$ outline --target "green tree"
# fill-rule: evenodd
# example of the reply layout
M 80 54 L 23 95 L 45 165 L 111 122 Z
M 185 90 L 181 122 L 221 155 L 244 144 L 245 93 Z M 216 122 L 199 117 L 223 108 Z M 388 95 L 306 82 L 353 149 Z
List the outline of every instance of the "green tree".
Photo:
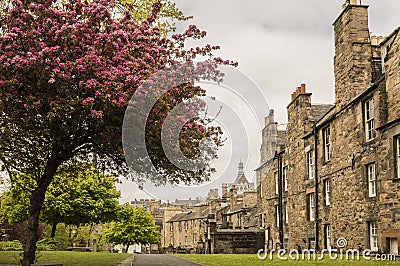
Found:
M 57 224 L 60 223 L 77 226 L 109 222 L 115 218 L 115 214 L 118 208 L 118 200 L 120 194 L 115 187 L 115 180 L 113 176 L 102 174 L 100 171 L 89 164 L 76 164 L 78 165 L 62 166 L 47 190 L 45 200 L 41 214 L 40 220 L 52 226 L 50 238 L 54 238 Z M 28 221 L 28 212 L 30 192 L 38 186 L 31 178 L 27 178 L 24 174 L 20 174 L 14 177 L 9 190 L 4 193 L 1 205 L 2 216 L 6 218 L 12 224 L 22 223 Z
M 158 228 L 155 224 L 154 218 L 147 210 L 142 207 L 134 207 L 129 204 L 123 204 L 119 212 L 117 220 L 112 222 L 109 227 L 105 232 L 106 240 L 112 243 L 117 244 L 123 244 L 125 247 L 125 251 L 126 253 L 130 245 L 137 244 L 147 244 L 157 242 L 159 242 L 161 238 L 161 234 L 155 230 Z
M 175 21 L 184 21 L 188 20 L 192 18 L 191 16 L 185 16 L 182 11 L 177 8 L 176 4 L 170 1 L 166 0 L 161 1 L 162 7 L 160 11 L 157 16 L 155 23 L 165 35 L 176 30 Z M 148 15 L 152 12 L 153 4 L 158 0 L 119 0 L 118 5 L 121 10 L 125 10 L 126 9 L 130 11 L 136 21 L 141 22 L 147 19 Z

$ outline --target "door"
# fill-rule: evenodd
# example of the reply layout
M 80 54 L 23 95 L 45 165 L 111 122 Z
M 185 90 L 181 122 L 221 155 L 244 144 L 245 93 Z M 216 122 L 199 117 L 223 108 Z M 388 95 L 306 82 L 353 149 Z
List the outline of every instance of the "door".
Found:
M 398 255 L 398 239 L 396 238 L 390 238 L 390 253 L 396 255 Z

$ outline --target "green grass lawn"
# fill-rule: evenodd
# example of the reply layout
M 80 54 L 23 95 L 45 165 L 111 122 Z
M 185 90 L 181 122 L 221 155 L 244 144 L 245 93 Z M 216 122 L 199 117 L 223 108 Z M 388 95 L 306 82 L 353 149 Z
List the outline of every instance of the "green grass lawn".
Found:
M 249 265 L 253 266 L 262 265 L 353 265 L 400 265 L 399 261 L 396 262 L 392 261 L 366 261 L 361 256 L 359 261 L 355 260 L 349 261 L 344 259 L 342 260 L 330 260 L 327 256 L 322 260 L 318 261 L 314 260 L 289 260 L 285 261 L 279 260 L 277 256 L 274 256 L 272 260 L 268 257 L 267 259 L 263 260 L 258 259 L 257 255 L 249 254 L 226 254 L 188 255 L 180 255 L 174 255 L 180 258 L 188 260 L 207 266 L 219 266 L 223 265 L 234 266 Z
M 38 258 L 37 263 L 61 263 L 65 266 L 115 266 L 121 261 L 128 257 L 132 256 L 132 254 L 112 253 L 90 252 L 57 251 L 42 251 L 38 253 L 37 258 Z M 21 252 L 17 251 L 0 251 L 0 264 L 14 264 L 18 265 L 21 258 Z

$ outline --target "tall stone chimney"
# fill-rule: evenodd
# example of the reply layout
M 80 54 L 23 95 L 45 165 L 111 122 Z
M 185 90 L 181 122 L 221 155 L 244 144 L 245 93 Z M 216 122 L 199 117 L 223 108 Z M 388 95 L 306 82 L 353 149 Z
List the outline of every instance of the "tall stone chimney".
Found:
M 343 6 L 343 10 L 334 23 L 335 47 L 334 69 L 335 79 L 335 84 L 336 104 L 339 109 L 348 103 L 359 94 L 366 90 L 372 80 L 372 50 L 369 32 L 368 19 L 368 6 L 359 4 L 357 0 L 347 0 Z
M 222 198 L 226 197 L 228 193 L 228 185 L 225 183 L 223 183 L 222 186 Z

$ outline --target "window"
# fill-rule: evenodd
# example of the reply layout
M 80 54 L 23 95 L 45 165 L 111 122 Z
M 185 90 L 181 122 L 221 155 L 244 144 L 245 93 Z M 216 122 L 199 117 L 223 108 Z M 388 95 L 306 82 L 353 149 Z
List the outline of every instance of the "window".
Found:
M 284 191 L 287 192 L 288 190 L 288 168 L 286 165 L 283 169 L 284 185 Z
M 309 238 L 308 241 L 308 248 L 311 250 L 315 250 L 315 245 L 316 243 L 315 238 Z
M 193 243 L 196 244 L 196 233 L 193 233 Z
M 182 231 L 182 226 L 181 221 L 179 221 L 178 228 L 179 231 Z
M 185 236 L 185 245 L 188 245 L 188 236 Z
M 323 130 L 323 136 L 324 152 L 324 156 L 325 162 L 330 161 L 331 157 L 331 134 L 330 127 L 328 127 Z
M 397 178 L 400 178 L 400 135 L 395 137 L 395 153 L 397 169 Z
M 330 225 L 326 225 L 325 228 L 325 240 L 326 248 L 329 252 L 331 249 L 331 229 Z
M 188 229 L 188 221 L 185 221 L 184 224 L 184 228 L 186 232 Z
M 172 235 L 170 238 L 170 245 L 174 246 L 174 238 Z
M 170 230 L 172 233 L 173 229 L 173 223 L 171 221 L 170 226 Z
M 324 181 L 324 188 L 325 202 L 325 206 L 330 206 L 331 202 L 330 201 L 330 196 L 331 190 L 330 185 L 330 181 L 331 180 L 327 179 L 325 180 Z
M 276 172 L 274 173 L 275 181 L 275 194 L 278 195 L 279 193 L 279 183 L 278 176 L 278 172 Z
M 285 224 L 288 224 L 288 216 L 289 218 L 288 211 L 288 206 L 287 202 L 284 203 L 285 215 Z
M 371 139 L 375 138 L 375 134 L 374 115 L 374 107 L 373 100 L 372 98 L 367 101 L 366 101 L 364 105 L 365 119 L 365 123 L 366 137 L 367 141 L 371 140 Z
M 308 153 L 307 151 L 307 161 L 308 171 L 308 175 L 309 179 L 314 179 L 314 153 L 313 151 L 309 151 Z
M 369 197 L 376 197 L 376 172 L 375 165 L 374 163 L 372 164 L 367 165 L 367 169 L 368 185 Z
M 376 222 L 370 222 L 369 225 L 369 229 L 370 243 L 370 247 L 371 251 L 378 251 L 378 241 L 377 226 Z
M 315 208 L 314 197 L 314 193 L 312 193 L 308 195 L 308 204 L 307 202 L 308 209 L 308 213 L 309 215 L 308 214 L 309 221 L 314 221 L 315 219 L 315 211 L 314 213 Z
M 279 205 L 276 205 L 275 207 L 276 221 L 276 227 L 280 227 L 280 223 L 279 210 Z

